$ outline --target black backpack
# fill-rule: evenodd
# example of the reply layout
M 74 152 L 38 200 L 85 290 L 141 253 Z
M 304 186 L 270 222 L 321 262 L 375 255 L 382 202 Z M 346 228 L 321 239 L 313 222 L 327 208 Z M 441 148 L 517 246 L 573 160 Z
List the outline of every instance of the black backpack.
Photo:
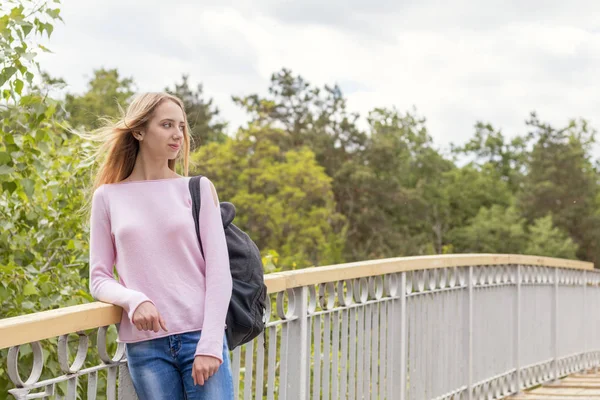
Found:
M 267 290 L 264 280 L 264 270 L 259 249 L 249 236 L 232 222 L 235 216 L 235 206 L 229 202 L 220 202 L 220 208 L 228 250 L 233 286 L 231 299 L 226 319 L 226 335 L 229 349 L 232 350 L 239 346 L 252 340 L 265 330 L 264 318 L 266 310 Z M 204 256 L 203 248 L 199 232 L 199 214 L 201 202 L 200 193 L 200 180 L 203 176 L 199 175 L 191 178 L 189 182 L 189 187 L 192 199 L 192 209 L 196 232 L 203 258 Z

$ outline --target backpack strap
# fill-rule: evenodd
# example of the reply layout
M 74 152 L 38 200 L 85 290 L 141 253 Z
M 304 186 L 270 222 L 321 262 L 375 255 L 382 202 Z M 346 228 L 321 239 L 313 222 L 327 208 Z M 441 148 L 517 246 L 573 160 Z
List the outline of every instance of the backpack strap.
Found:
M 200 185 L 200 181 L 203 176 L 202 175 L 198 175 L 193 177 L 189 181 L 189 188 L 192 200 L 192 212 L 194 220 L 195 225 L 195 229 L 202 256 L 204 259 L 204 255 L 202 243 L 199 230 L 199 215 L 201 204 Z

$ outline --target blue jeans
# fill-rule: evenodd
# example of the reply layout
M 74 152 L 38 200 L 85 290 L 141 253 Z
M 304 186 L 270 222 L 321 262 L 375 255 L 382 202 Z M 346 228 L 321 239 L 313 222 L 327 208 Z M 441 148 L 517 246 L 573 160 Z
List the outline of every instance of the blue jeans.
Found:
M 223 341 L 223 362 L 216 373 L 207 380 L 203 386 L 193 384 L 192 371 L 196 346 L 200 338 L 201 332 L 195 331 L 139 342 L 126 344 L 126 353 L 130 374 L 136 391 L 140 400 L 229 400 L 234 398 L 232 375 L 226 338 Z

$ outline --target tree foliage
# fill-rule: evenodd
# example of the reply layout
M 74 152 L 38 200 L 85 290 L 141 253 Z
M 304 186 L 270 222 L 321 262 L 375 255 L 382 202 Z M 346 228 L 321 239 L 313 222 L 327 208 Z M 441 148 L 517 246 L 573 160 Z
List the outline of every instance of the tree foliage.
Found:
M 54 22 L 61 19 L 59 9 L 53 4 L 25 1 L 18 4 L 11 2 L 0 4 L 0 46 L 2 64 L 0 87 L 5 101 L 0 104 L 1 139 L 0 150 L 0 307 L 2 318 L 87 302 L 92 298 L 87 292 L 87 245 L 88 235 L 78 210 L 85 200 L 84 184 L 88 178 L 86 167 L 79 158 L 79 152 L 84 144 L 67 134 L 58 117 L 63 104 L 47 95 L 48 82 L 33 79 L 43 77 L 35 58 L 36 52 L 48 50 L 35 43 L 44 34 L 51 36 Z M 59 374 L 55 347 L 48 347 L 46 355 L 48 359 L 43 376 L 47 378 Z M 12 386 L 0 366 L 0 393 L 6 393 Z M 25 350 L 22 355 L 27 359 L 32 354 Z M 5 349 L 2 358 L 6 359 Z
M 134 83 L 132 78 L 121 78 L 117 69 L 105 69 L 101 68 L 93 71 L 93 76 L 89 83 L 87 92 L 80 96 L 70 93 L 66 95 L 65 104 L 65 108 L 68 114 L 67 117 L 70 124 L 75 127 L 82 127 L 88 129 L 94 129 L 100 127 L 100 122 L 99 118 L 106 117 L 113 118 L 121 115 L 120 108 L 124 106 L 134 93 Z
M 248 232 L 260 248 L 266 251 L 272 250 L 278 252 L 282 269 L 291 269 L 342 262 L 341 247 L 342 241 L 343 217 L 335 211 L 335 204 L 331 187 L 331 179 L 317 163 L 313 152 L 305 147 L 295 150 L 284 151 L 276 144 L 283 133 L 280 129 L 252 125 L 247 129 L 241 129 L 236 138 L 222 143 L 213 142 L 200 148 L 193 156 L 194 169 L 190 173 L 210 176 L 219 193 L 220 201 L 231 201 L 237 208 L 236 223 Z
M 595 131 L 584 121 L 573 120 L 565 127 L 557 129 L 539 120 L 534 112 L 528 122 L 530 128 L 529 139 L 534 141 L 532 150 L 528 155 L 527 174 L 524 180 L 523 190 L 519 194 L 519 204 L 524 216 L 531 222 L 550 213 L 556 226 L 567 232 L 579 247 L 578 258 L 596 262 L 599 256 L 600 220 L 597 214 L 598 206 L 597 199 L 599 194 L 598 173 L 591 158 L 591 149 L 595 141 Z

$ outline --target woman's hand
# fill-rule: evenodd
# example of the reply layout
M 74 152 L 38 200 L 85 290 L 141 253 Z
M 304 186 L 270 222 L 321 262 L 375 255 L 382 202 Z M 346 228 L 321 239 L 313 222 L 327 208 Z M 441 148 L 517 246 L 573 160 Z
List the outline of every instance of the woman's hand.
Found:
M 219 359 L 211 356 L 197 355 L 194 360 L 192 371 L 192 376 L 194 381 L 194 385 L 198 384 L 202 386 L 210 377 L 216 373 L 219 368 L 221 363 Z
M 147 331 L 152 330 L 157 333 L 161 328 L 168 332 L 165 321 L 160 315 L 157 309 L 151 302 L 146 301 L 140 304 L 133 315 L 132 320 L 137 329 Z

